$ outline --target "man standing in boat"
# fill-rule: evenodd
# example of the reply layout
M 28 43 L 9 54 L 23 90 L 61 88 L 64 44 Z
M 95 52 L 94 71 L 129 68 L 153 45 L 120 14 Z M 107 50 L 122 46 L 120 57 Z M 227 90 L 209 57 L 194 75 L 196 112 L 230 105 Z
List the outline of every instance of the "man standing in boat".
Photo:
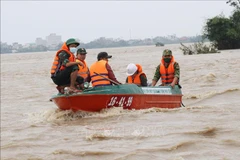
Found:
M 98 61 L 91 65 L 90 70 L 90 74 L 92 85 L 93 87 L 102 86 L 106 86 L 114 84 L 121 84 L 116 78 L 109 64 L 108 63 L 108 59 L 113 57 L 106 52 L 100 52 L 97 57 L 97 59 Z
M 81 64 L 78 65 L 79 69 L 78 74 L 79 76 L 83 77 L 85 82 L 90 82 L 90 74 L 89 69 L 85 60 L 86 59 L 86 55 L 87 53 L 85 48 L 80 48 L 77 50 L 76 57 L 76 62 L 82 62 L 83 64 L 83 66 L 79 65 Z
M 70 38 L 63 44 L 60 50 L 56 53 L 51 70 L 51 77 L 53 81 L 57 86 L 58 84 L 57 88 L 60 93 L 64 93 L 64 87 L 69 86 L 69 92 L 76 93 L 76 92 L 80 92 L 80 90 L 76 89 L 75 84 L 82 85 L 83 87 L 84 80 L 82 77 L 78 76 L 78 65 L 80 65 L 84 66 L 82 62 L 76 62 L 74 53 L 77 51 L 76 47 L 80 45 L 81 44 L 74 39 L 75 38 Z
M 131 83 L 135 84 L 139 86 L 147 86 L 147 79 L 146 75 L 142 70 L 142 66 L 140 64 L 136 64 L 130 63 L 127 67 L 127 73 L 126 73 L 128 77 L 127 76 L 126 83 Z
M 161 86 L 165 86 L 169 85 L 172 87 L 176 86 L 174 85 L 179 85 L 180 72 L 180 68 L 178 63 L 177 62 L 176 63 L 172 54 L 172 51 L 168 49 L 165 49 L 163 52 L 162 58 L 160 63 L 161 64 L 157 66 L 154 77 L 152 81 L 152 82 L 151 86 L 155 86 L 159 79 L 161 78 L 162 83 Z

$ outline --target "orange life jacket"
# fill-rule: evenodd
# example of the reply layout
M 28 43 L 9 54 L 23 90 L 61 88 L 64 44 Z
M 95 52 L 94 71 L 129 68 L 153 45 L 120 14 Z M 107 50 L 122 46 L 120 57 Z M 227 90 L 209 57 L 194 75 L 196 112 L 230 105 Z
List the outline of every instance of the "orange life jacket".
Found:
M 92 86 L 96 87 L 97 86 L 102 86 L 111 85 L 111 82 L 109 80 L 105 79 L 106 78 L 110 78 L 108 76 L 108 72 L 106 66 L 107 61 L 103 60 L 99 60 L 101 61 L 98 61 L 91 65 L 90 70 L 90 74 L 92 85 Z M 98 75 L 94 73 L 95 72 L 101 75 L 101 76 Z M 104 78 L 102 77 L 106 77 Z
M 78 75 L 79 75 L 85 79 L 87 78 L 89 73 L 89 68 L 88 70 L 87 64 L 85 60 L 76 59 L 76 62 L 82 62 L 84 65 L 84 67 L 80 65 L 78 65 L 79 71 L 78 70 Z
M 57 51 L 57 52 L 54 59 L 51 70 L 51 72 L 49 73 L 54 74 L 60 70 L 63 70 L 67 67 L 65 66 L 64 65 L 59 63 L 59 56 L 58 58 L 59 52 L 60 54 L 63 50 L 64 51 L 70 55 L 69 60 L 71 62 L 75 62 L 75 58 L 74 54 L 70 52 L 66 44 L 67 43 L 64 43 L 59 51 Z
M 142 68 L 141 65 L 137 64 L 136 65 L 138 69 L 137 68 L 138 73 L 139 74 L 135 75 L 134 79 L 133 76 L 128 76 L 128 83 L 133 83 L 139 86 L 141 86 L 141 81 L 140 76 L 143 75 L 146 77 L 145 73 L 142 72 Z
M 164 84 L 168 84 L 172 83 L 172 82 L 174 78 L 174 71 L 175 73 L 174 65 L 175 63 L 173 55 L 171 61 L 169 64 L 167 68 L 165 68 L 164 63 L 165 63 L 163 59 L 161 61 L 160 68 L 160 72 L 162 83 L 162 84 L 166 85 Z

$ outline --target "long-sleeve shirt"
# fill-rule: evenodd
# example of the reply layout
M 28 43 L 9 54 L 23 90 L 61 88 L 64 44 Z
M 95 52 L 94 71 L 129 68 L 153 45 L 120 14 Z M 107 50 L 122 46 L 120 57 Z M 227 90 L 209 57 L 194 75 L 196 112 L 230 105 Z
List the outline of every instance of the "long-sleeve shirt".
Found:
M 106 68 L 108 72 L 108 75 L 109 79 L 110 79 L 116 82 L 121 84 L 116 78 L 113 72 L 113 71 L 108 63 L 106 63 Z

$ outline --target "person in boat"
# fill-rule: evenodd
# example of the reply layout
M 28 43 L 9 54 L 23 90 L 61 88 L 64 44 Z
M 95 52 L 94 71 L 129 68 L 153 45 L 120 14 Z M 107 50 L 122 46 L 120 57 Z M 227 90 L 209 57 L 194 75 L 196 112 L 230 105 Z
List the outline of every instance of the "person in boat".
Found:
M 69 86 L 69 92 L 73 92 L 74 93 L 79 92 L 81 91 L 77 89 L 75 85 L 82 85 L 83 87 L 84 80 L 85 79 L 80 76 L 78 76 L 78 65 L 84 66 L 85 65 L 81 62 L 76 62 L 74 53 L 75 53 L 77 49 L 76 47 L 80 45 L 81 44 L 74 39 L 75 38 L 71 38 L 64 42 L 64 43 L 61 48 L 56 54 L 52 65 L 51 72 L 51 77 L 53 81 L 57 86 L 56 88 L 57 88 L 60 93 L 64 93 L 64 87 Z
M 168 49 L 165 49 L 163 52 L 162 58 L 160 64 L 157 66 L 154 77 L 153 78 L 151 86 L 155 86 L 159 79 L 161 78 L 162 83 L 161 86 L 165 86 L 169 85 L 172 87 L 176 86 L 174 85 L 179 85 L 180 72 L 180 68 L 178 63 L 177 62 L 176 63 L 172 54 L 172 51 Z
M 104 86 L 106 86 L 116 84 L 121 84 L 116 78 L 113 72 L 113 71 L 108 63 L 108 59 L 113 57 L 110 54 L 109 56 L 107 52 L 100 52 L 97 57 L 97 61 L 91 65 L 90 70 L 90 76 L 92 84 L 93 87 Z
M 145 86 L 149 85 L 147 83 L 147 79 L 146 75 L 142 70 L 142 66 L 140 64 L 136 64 L 130 63 L 127 67 L 127 71 L 126 73 L 128 77 L 127 76 L 126 83 L 133 83 L 139 86 Z
M 90 82 L 91 78 L 90 80 L 90 74 L 89 69 L 85 60 L 86 59 L 86 55 L 87 53 L 85 48 L 80 48 L 77 50 L 76 57 L 76 62 L 82 62 L 83 64 L 83 65 L 82 67 L 79 63 L 78 66 L 79 70 L 78 71 L 78 75 L 82 77 L 83 77 L 85 82 Z

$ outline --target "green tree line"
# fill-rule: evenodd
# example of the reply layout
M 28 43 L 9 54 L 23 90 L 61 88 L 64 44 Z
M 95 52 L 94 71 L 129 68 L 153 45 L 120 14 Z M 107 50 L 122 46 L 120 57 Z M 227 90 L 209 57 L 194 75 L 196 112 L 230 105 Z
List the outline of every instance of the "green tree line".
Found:
M 164 37 L 158 36 L 154 38 L 138 39 L 126 40 L 109 38 L 101 37 L 88 43 L 81 43 L 80 47 L 83 47 L 88 49 L 97 48 L 103 48 L 118 47 L 135 46 L 150 45 L 154 45 L 158 42 L 160 42 L 164 44 L 174 44 L 182 42 L 182 43 L 195 42 L 201 41 L 202 37 L 200 36 L 185 37 L 184 39 L 180 38 L 169 39 L 168 37 Z M 17 50 L 14 46 L 14 44 L 10 45 L 6 43 L 1 43 L 1 53 L 12 53 L 13 51 L 18 53 L 27 52 L 34 52 L 51 51 L 55 51 L 61 48 L 62 44 L 62 43 L 58 45 L 53 48 L 51 46 L 51 48 L 44 46 L 40 45 L 40 46 L 33 45 L 33 44 L 28 47 L 23 47 L 23 45 L 19 44 L 18 45 Z
M 232 15 L 228 18 L 222 15 L 219 15 L 212 18 L 208 19 L 204 28 L 204 36 L 214 43 L 213 44 L 220 50 L 225 49 L 236 49 L 240 48 L 240 0 L 228 0 L 227 3 L 234 7 L 234 9 Z

